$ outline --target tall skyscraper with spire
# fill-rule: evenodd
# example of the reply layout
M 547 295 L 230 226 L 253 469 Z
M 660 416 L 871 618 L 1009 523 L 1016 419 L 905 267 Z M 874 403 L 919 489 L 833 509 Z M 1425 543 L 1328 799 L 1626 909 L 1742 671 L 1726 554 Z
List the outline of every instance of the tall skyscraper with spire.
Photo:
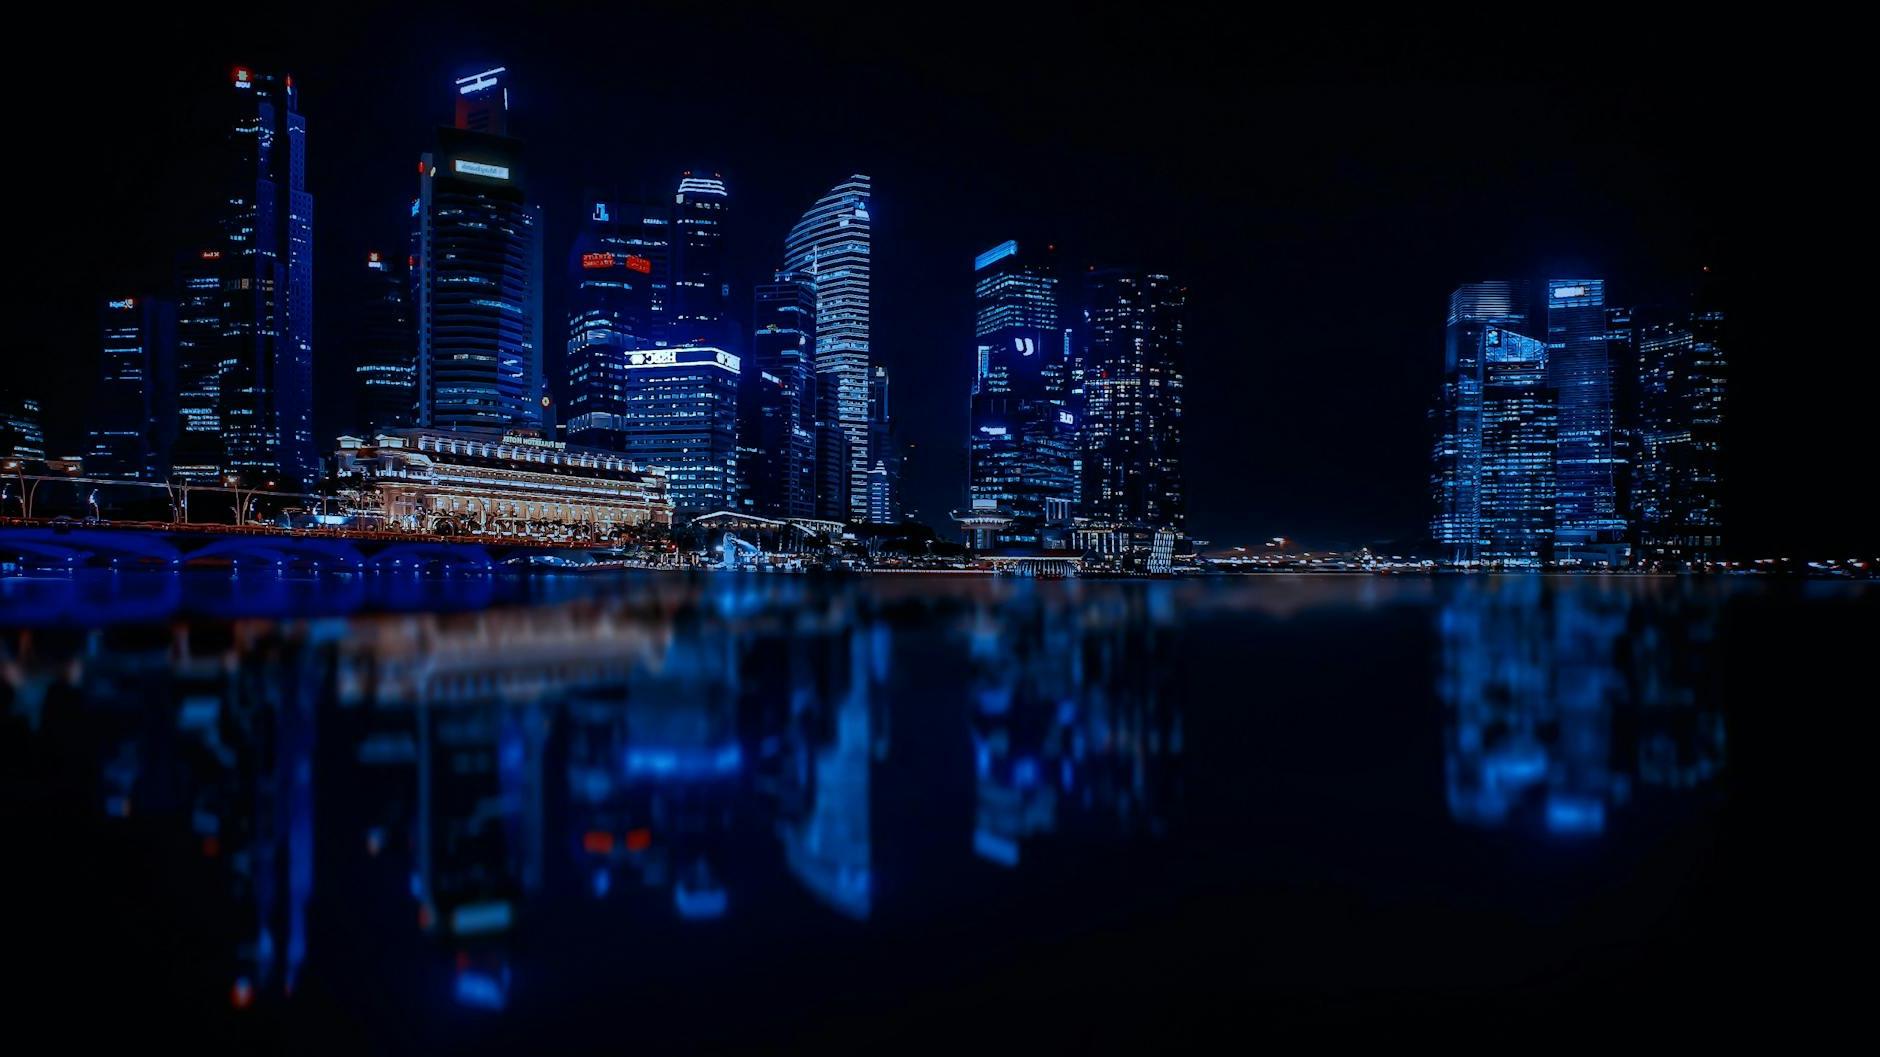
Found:
M 535 431 L 545 423 L 546 399 L 542 369 L 542 226 L 539 208 L 527 200 L 523 144 L 508 134 L 509 90 L 507 69 L 498 67 L 458 79 L 455 125 L 438 130 L 436 148 L 420 158 L 414 283 L 418 332 L 417 425 L 429 427 Z
M 822 462 L 835 468 L 834 478 L 819 489 L 819 512 L 823 517 L 866 519 L 868 512 L 868 474 L 871 467 L 869 438 L 868 375 L 870 365 L 871 259 L 870 177 L 856 173 L 836 185 L 807 211 L 786 237 L 784 269 L 810 284 L 816 303 L 815 367 L 819 393 L 821 441 Z
M 232 114 L 216 263 L 221 295 L 221 366 L 217 390 L 219 424 L 224 444 L 224 473 L 254 483 L 275 482 L 275 487 L 311 489 L 316 484 L 319 464 L 312 423 L 313 198 L 305 189 L 306 126 L 293 78 L 236 67 L 231 71 L 229 93 Z

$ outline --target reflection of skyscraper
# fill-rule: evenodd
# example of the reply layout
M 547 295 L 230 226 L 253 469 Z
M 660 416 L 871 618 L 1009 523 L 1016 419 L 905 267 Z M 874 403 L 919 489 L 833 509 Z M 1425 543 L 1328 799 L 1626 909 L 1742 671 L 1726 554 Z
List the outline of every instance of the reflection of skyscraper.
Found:
M 1561 557 L 1617 563 L 1623 560 L 1625 521 L 1618 507 L 1618 480 L 1621 470 L 1615 443 L 1616 428 L 1613 375 L 1607 331 L 1603 280 L 1549 280 L 1547 310 L 1548 367 L 1557 398 L 1559 441 L 1556 459 L 1557 515 L 1555 541 Z
M 978 345 L 978 368 L 969 411 L 969 495 L 971 516 L 1009 519 L 991 542 L 1022 547 L 1063 546 L 1078 488 L 1072 478 L 1078 435 L 1070 400 L 1071 368 L 1068 345 L 1063 340 L 1057 275 L 1045 255 L 1023 255 L 1016 242 L 1008 241 L 979 255 L 975 261 L 976 338 Z
M 1636 797 L 1635 779 L 1649 785 L 1683 789 L 1714 776 L 1721 766 L 1722 721 L 1699 692 L 1715 616 L 1714 599 L 1694 597 L 1690 607 L 1675 607 L 1663 598 L 1639 606 L 1636 586 L 1581 581 L 1560 585 L 1539 578 L 1459 581 L 1438 614 L 1443 657 L 1438 693 L 1448 710 L 1445 761 L 1449 808 L 1456 820 L 1484 826 L 1532 826 L 1561 835 L 1597 835 L 1609 826 L 1609 813 Z
M 415 287 L 418 334 L 418 426 L 537 429 L 543 421 L 540 209 L 527 201 L 522 143 L 507 134 L 508 91 L 505 70 L 497 68 L 458 80 L 457 125 L 438 130 L 436 149 L 421 158 Z
M 226 450 L 224 471 L 252 480 L 274 479 L 283 487 L 312 488 L 319 468 L 312 423 L 312 197 L 305 189 L 306 119 L 300 114 L 293 77 L 258 73 L 237 66 L 231 80 L 233 111 L 220 247 L 222 347 L 218 413 Z
M 871 770 L 879 734 L 871 691 L 870 635 L 858 631 L 826 643 L 833 651 L 825 663 L 845 669 L 831 672 L 841 690 L 822 697 L 817 713 L 808 717 L 816 727 L 827 724 L 828 740 L 818 738 L 800 749 L 810 757 L 808 801 L 799 817 L 784 822 L 780 829 L 787 865 L 811 893 L 833 909 L 857 919 L 868 919 L 873 909 L 873 868 L 870 800 Z
M 807 211 L 786 237 L 784 269 L 811 283 L 816 295 L 816 366 L 819 393 L 824 406 L 823 429 L 830 434 L 822 443 L 823 451 L 838 454 L 842 472 L 838 481 L 843 497 L 837 503 L 826 486 L 820 501 L 824 517 L 863 519 L 867 514 L 867 475 L 870 468 L 867 383 L 871 344 L 871 257 L 870 178 L 858 173 L 841 182 Z
M 1166 626 L 1174 619 L 1164 592 L 1129 597 L 1125 613 L 1099 610 L 1020 588 L 979 610 L 971 632 L 972 714 L 977 802 L 973 844 L 976 855 L 1002 866 L 1017 866 L 1027 837 L 1078 829 L 1104 835 L 1163 832 L 1177 796 L 1175 763 L 1184 749 L 1181 717 L 1165 683 L 1179 667 Z

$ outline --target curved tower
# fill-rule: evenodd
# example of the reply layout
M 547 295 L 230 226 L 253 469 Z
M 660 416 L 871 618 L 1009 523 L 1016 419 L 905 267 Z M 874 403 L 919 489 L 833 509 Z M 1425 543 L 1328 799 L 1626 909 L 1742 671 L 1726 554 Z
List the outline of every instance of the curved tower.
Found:
M 840 182 L 809 209 L 786 237 L 784 269 L 808 281 L 816 299 L 815 371 L 823 399 L 824 440 L 830 445 L 841 445 L 838 498 L 825 495 L 824 514 L 866 519 L 869 466 L 868 374 L 870 351 L 871 180 L 857 173 Z

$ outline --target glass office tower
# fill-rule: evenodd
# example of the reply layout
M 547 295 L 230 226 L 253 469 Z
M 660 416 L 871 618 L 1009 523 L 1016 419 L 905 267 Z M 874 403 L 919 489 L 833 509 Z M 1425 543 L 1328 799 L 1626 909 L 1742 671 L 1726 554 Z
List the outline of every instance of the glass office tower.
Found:
M 709 345 L 739 352 L 743 335 L 735 333 L 730 310 L 730 288 L 725 272 L 725 238 L 730 202 L 726 187 L 720 176 L 685 172 L 679 182 L 671 215 L 671 232 L 674 267 L 671 288 L 672 307 L 664 340 L 666 344 Z
M 418 335 L 418 426 L 540 431 L 546 407 L 542 373 L 541 224 L 539 209 L 527 200 L 522 143 L 507 135 L 508 92 L 505 69 L 497 68 L 457 80 L 457 125 L 437 130 L 437 148 L 421 159 L 415 282 Z
M 299 111 L 294 79 L 237 67 L 231 73 L 230 101 L 233 108 L 217 260 L 222 301 L 217 414 L 224 447 L 223 472 L 247 482 L 275 481 L 276 487 L 312 489 L 320 466 L 312 425 L 312 197 L 305 189 L 306 121 Z
M 1485 335 L 1492 329 L 1526 330 L 1530 292 L 1524 282 L 1491 281 L 1463 285 L 1452 292 L 1445 330 L 1444 368 L 1431 482 L 1435 512 L 1431 536 L 1449 561 L 1468 564 L 1480 559 L 1483 540 L 1480 487 L 1482 470 L 1483 396 L 1485 366 L 1482 356 Z
M 1723 557 L 1722 436 L 1727 370 L 1724 335 L 1725 314 L 1708 287 L 1701 292 L 1693 310 L 1648 322 L 1638 329 L 1639 442 L 1634 497 L 1642 561 L 1677 565 L 1718 561 Z
M 222 268 L 223 250 L 207 247 L 187 254 L 180 263 L 178 276 L 177 331 L 175 363 L 176 411 L 169 471 L 172 477 L 192 483 L 215 484 L 220 480 L 226 453 L 221 427 L 220 404 L 223 327 Z
M 1141 535 L 1161 530 L 1183 531 L 1186 515 L 1182 442 L 1186 290 L 1165 274 L 1114 269 L 1091 272 L 1086 281 L 1086 350 L 1084 364 L 1085 417 L 1082 424 L 1083 513 L 1093 523 Z
M 1076 417 L 1070 403 L 1072 366 L 1063 337 L 1058 278 L 1049 254 L 1024 254 L 1013 240 L 979 254 L 975 261 L 976 378 L 969 407 L 969 500 L 972 519 L 1001 518 L 1004 524 L 985 541 L 994 547 L 1060 547 L 1065 544 L 1077 488 L 1075 479 L 1078 439 Z
M 408 301 L 409 277 L 380 251 L 369 251 L 366 260 L 366 299 L 354 370 L 359 396 L 359 421 L 368 436 L 377 431 L 411 426 L 416 404 L 416 353 L 415 330 Z
M 1476 358 L 1482 365 L 1479 502 L 1480 561 L 1504 566 L 1539 567 L 1550 555 L 1555 513 L 1556 412 L 1553 393 L 1547 380 L 1547 344 L 1495 325 L 1481 330 Z
M 168 472 L 166 462 L 169 434 L 175 418 L 173 400 L 175 305 L 152 298 L 125 297 L 106 300 L 101 313 L 101 353 L 97 381 L 86 416 L 90 426 L 83 467 L 89 476 L 123 479 L 163 480 Z
M 837 476 L 819 489 L 819 514 L 824 517 L 861 520 L 867 517 L 867 477 L 870 467 L 868 411 L 868 370 L 870 365 L 871 257 L 870 178 L 856 173 L 841 182 L 807 211 L 786 237 L 784 270 L 809 281 L 816 295 L 816 367 L 822 432 L 818 459 L 834 469 Z
M 870 369 L 868 390 L 869 442 L 872 464 L 868 478 L 867 521 L 879 524 L 890 524 L 899 520 L 899 457 L 893 442 L 890 397 L 890 378 L 885 366 L 875 365 Z
M 667 468 L 674 509 L 685 516 L 732 509 L 738 492 L 737 463 L 738 394 L 742 366 L 739 356 L 717 348 L 680 346 L 626 353 L 626 410 L 623 416 L 623 452 L 637 464 Z
M 665 255 L 647 256 L 645 241 L 638 237 L 645 211 L 610 200 L 595 199 L 588 202 L 586 218 L 576 238 L 570 260 L 571 292 L 569 308 L 567 432 L 570 443 L 619 451 L 624 439 L 627 382 L 626 353 L 653 346 L 649 335 L 656 301 L 655 274 L 663 275 Z
M 1559 447 L 1556 462 L 1557 495 L 1556 558 L 1618 564 L 1624 563 L 1626 524 L 1618 505 L 1618 478 L 1623 471 L 1615 446 L 1614 373 L 1610 362 L 1603 280 L 1592 279 L 1548 281 L 1547 336 L 1550 379 L 1558 402 Z
M 789 273 L 779 273 L 771 283 L 759 284 L 754 294 L 755 328 L 742 376 L 740 423 L 741 479 L 745 489 L 745 509 L 768 518 L 810 518 L 816 516 L 816 447 L 815 296 L 813 286 Z

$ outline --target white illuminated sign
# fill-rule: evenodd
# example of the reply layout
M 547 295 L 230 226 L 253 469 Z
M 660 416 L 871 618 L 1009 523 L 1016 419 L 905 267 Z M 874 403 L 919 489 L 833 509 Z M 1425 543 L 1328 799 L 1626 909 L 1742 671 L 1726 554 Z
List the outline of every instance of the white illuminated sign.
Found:
M 510 176 L 510 171 L 508 167 L 456 159 L 453 163 L 455 170 L 460 173 L 504 180 L 508 180 Z
M 464 78 L 457 79 L 456 83 L 461 94 L 467 95 L 479 91 L 494 87 L 498 83 L 497 76 L 507 71 L 505 67 L 498 67 L 490 70 L 480 72 Z
M 1574 298 L 1586 296 L 1587 290 L 1586 286 L 1558 287 L 1553 292 L 1554 298 Z

